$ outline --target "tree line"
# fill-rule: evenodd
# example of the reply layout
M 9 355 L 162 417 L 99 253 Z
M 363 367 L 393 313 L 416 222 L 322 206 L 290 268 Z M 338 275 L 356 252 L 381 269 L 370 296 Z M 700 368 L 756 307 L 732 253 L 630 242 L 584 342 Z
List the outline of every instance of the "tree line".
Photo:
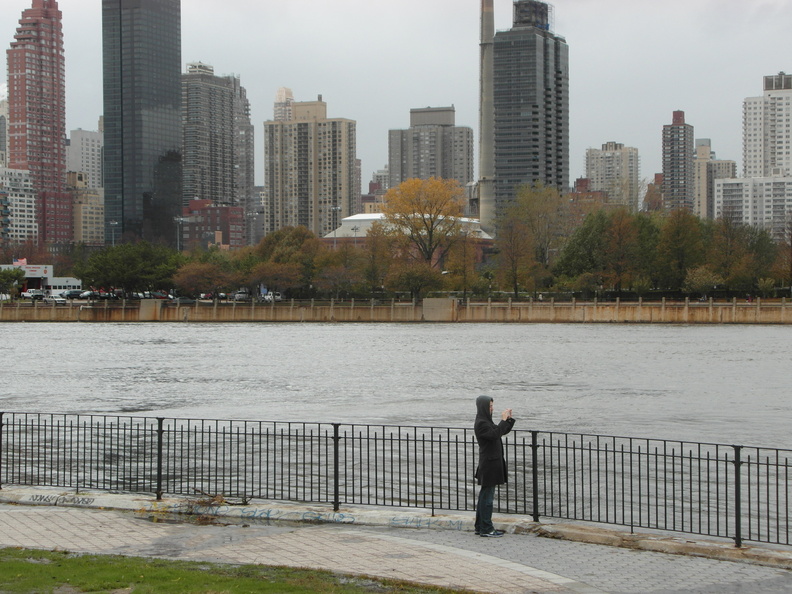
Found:
M 765 230 L 725 220 L 705 221 L 684 210 L 669 213 L 632 212 L 623 207 L 582 203 L 540 184 L 520 188 L 513 202 L 499 211 L 494 241 L 483 240 L 474 224 L 464 217 L 465 193 L 455 180 L 408 180 L 385 194 L 382 222 L 373 222 L 365 237 L 341 240 L 333 247 L 303 227 L 288 227 L 267 235 L 259 244 L 231 252 L 213 248 L 178 252 L 165 246 L 143 242 L 121 244 L 92 252 L 82 245 L 55 260 L 58 276 L 77 276 L 85 287 L 116 289 L 127 293 L 166 290 L 188 295 L 225 293 L 244 288 L 255 295 L 262 286 L 294 298 L 375 298 L 399 296 L 418 298 L 437 292 L 465 297 L 509 296 L 519 300 L 545 291 L 588 298 L 604 294 L 660 295 L 769 294 L 792 283 L 792 248 L 787 241 L 776 244 Z M 21 253 L 36 261 L 46 256 Z

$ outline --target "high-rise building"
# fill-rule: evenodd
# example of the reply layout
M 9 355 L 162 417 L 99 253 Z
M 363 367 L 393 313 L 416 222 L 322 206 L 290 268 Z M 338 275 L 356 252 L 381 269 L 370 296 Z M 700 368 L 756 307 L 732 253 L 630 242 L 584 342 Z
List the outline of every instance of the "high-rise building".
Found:
M 103 20 L 103 67 L 104 71 L 105 193 L 106 238 L 111 238 L 111 223 L 119 240 L 163 240 L 176 245 L 176 219 L 181 213 L 182 194 L 181 152 L 182 132 L 181 109 L 181 13 L 180 0 L 102 0 Z
M 72 241 L 72 225 L 71 198 L 65 190 L 66 156 L 65 115 L 65 60 L 62 27 L 62 15 L 56 0 L 33 0 L 31 8 L 24 10 L 10 48 L 7 52 L 8 65 L 9 141 L 8 168 L 29 171 L 36 194 L 36 209 L 38 225 L 38 241 L 50 244 L 64 244 Z
M 8 149 L 8 103 L 7 99 L 2 99 L 0 102 L 0 167 L 7 167 Z
M 603 192 L 607 194 L 609 202 L 623 205 L 634 211 L 639 210 L 640 178 L 640 161 L 638 149 L 633 147 L 625 147 L 622 143 L 609 142 L 602 145 L 601 149 L 588 149 L 586 153 L 586 176 L 590 181 L 589 192 Z
M 8 240 L 13 243 L 23 243 L 29 241 L 38 242 L 39 232 L 37 210 L 38 194 L 35 189 L 29 171 L 4 168 L 0 168 L 0 192 L 4 192 L 7 196 L 10 224 L 8 228 Z
M 695 188 L 694 207 L 695 214 L 704 219 L 715 219 L 714 191 L 716 179 L 736 178 L 736 161 L 718 160 L 711 148 L 711 139 L 696 139 L 696 152 L 694 162 Z
M 190 249 L 199 246 L 206 248 L 212 245 L 220 246 L 224 249 L 238 249 L 244 247 L 245 243 L 244 222 L 244 209 L 240 206 L 214 204 L 211 200 L 191 200 L 183 210 L 183 242 L 180 247 Z
M 67 172 L 83 172 L 87 177 L 83 180 L 87 187 L 95 190 L 103 187 L 104 143 L 102 131 L 71 130 L 67 151 Z M 71 187 L 71 183 L 67 184 Z
M 790 132 L 790 120 L 792 116 L 792 76 L 782 72 L 777 75 L 764 76 L 764 92 L 762 96 L 746 98 L 743 105 L 743 177 L 792 176 L 792 140 Z
M 513 9 L 513 26 L 510 30 L 497 32 L 494 37 L 493 54 L 494 163 L 495 199 L 496 214 L 512 201 L 519 186 L 540 183 L 563 190 L 567 190 L 569 175 L 569 81 L 568 48 L 565 39 L 553 33 L 553 9 L 549 4 L 535 0 L 516 0 Z
M 792 222 L 792 177 L 782 177 L 760 177 L 729 179 L 717 179 L 714 183 L 714 191 L 715 217 L 728 219 L 736 223 L 754 226 L 765 229 L 778 241 L 789 240 L 789 226 Z
M 212 66 L 200 63 L 188 64 L 188 71 L 183 77 L 183 170 L 184 180 L 182 205 L 186 206 L 193 200 L 208 200 L 212 203 L 239 206 L 246 209 L 253 204 L 253 175 L 254 171 L 253 150 L 254 131 L 250 121 L 250 105 L 239 78 L 234 76 L 215 76 Z
M 265 196 L 262 210 L 264 231 L 269 233 L 288 226 L 304 226 L 320 237 L 326 235 L 339 226 L 342 219 L 356 213 L 360 200 L 360 179 L 359 166 L 356 156 L 356 122 L 348 119 L 327 119 L 327 103 L 320 97 L 315 102 L 293 102 L 291 121 L 268 121 L 264 123 L 265 153 Z
M 665 210 L 674 210 L 683 209 L 694 210 L 695 183 L 694 164 L 694 129 L 692 125 L 685 123 L 685 111 L 673 111 L 672 123 L 663 127 L 662 140 L 663 188 L 662 186 L 663 202 Z
M 274 114 L 273 121 L 292 121 L 292 106 L 294 102 L 293 92 L 290 88 L 282 87 L 277 90 L 274 106 Z
M 101 189 L 91 185 L 90 177 L 87 173 L 71 171 L 67 173 L 67 186 L 73 197 L 74 235 L 74 242 L 90 246 L 101 246 L 105 244 L 104 229 L 104 200 Z
M 389 170 L 390 174 L 389 187 L 395 187 L 404 181 L 411 178 L 428 179 L 432 177 L 448 179 L 456 179 L 462 187 L 473 180 L 473 130 L 468 127 L 455 126 L 455 107 L 447 107 L 410 109 L 410 128 L 406 130 L 389 130 Z

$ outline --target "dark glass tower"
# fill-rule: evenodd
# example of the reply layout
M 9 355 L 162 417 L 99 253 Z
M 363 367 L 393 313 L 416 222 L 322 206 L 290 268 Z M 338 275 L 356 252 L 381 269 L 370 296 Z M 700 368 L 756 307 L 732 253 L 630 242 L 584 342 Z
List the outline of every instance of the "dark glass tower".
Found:
M 513 199 L 518 186 L 539 182 L 563 191 L 568 187 L 569 167 L 569 86 L 568 47 L 565 40 L 552 32 L 552 7 L 546 3 L 533 0 L 517 0 L 514 5 L 513 28 L 499 32 L 494 37 L 494 148 L 495 200 L 498 213 Z
M 181 97 L 181 17 L 180 0 L 103 0 L 103 39 L 106 237 L 113 235 L 110 223 L 118 230 L 119 237 L 126 241 L 141 239 L 166 242 L 174 246 L 177 242 L 175 217 L 181 215 Z

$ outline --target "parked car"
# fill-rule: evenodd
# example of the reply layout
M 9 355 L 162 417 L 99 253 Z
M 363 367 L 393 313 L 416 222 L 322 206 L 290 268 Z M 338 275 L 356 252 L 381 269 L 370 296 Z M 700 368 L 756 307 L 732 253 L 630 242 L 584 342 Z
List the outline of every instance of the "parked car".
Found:
M 235 301 L 239 302 L 243 302 L 250 301 L 252 298 L 250 293 L 241 291 L 239 291 L 234 294 L 233 299 Z
M 67 300 L 63 297 L 59 295 L 51 295 L 49 296 L 45 296 L 43 300 L 44 303 L 48 303 L 54 305 L 67 305 Z
M 21 295 L 22 298 L 28 298 L 34 300 L 40 300 L 44 298 L 44 292 L 40 289 L 29 289 L 29 290 L 22 292 Z
M 282 301 L 282 296 L 280 292 L 269 292 L 263 296 L 262 300 L 267 303 L 278 302 Z
M 80 293 L 79 298 L 82 299 L 86 299 L 90 300 L 99 299 L 100 295 L 98 291 L 87 290 Z
M 65 299 L 78 299 L 83 292 L 83 290 L 79 289 L 71 289 L 61 292 L 60 295 Z
M 0 294 L 0 301 L 10 301 L 11 299 L 9 294 Z
M 195 299 L 188 297 L 181 296 L 177 297 L 172 297 L 168 302 L 177 305 L 191 305 L 196 303 Z

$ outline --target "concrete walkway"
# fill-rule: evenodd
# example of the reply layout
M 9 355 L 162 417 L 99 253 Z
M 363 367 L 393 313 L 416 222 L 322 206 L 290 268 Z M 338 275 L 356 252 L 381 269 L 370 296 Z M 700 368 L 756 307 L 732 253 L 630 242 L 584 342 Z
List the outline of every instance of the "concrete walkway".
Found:
M 433 516 L 414 511 L 356 508 L 333 513 L 331 509 L 278 503 L 234 506 L 222 502 L 179 499 L 156 502 L 151 497 L 97 493 L 68 493 L 47 489 L 3 489 L 0 493 L 0 546 L 66 550 L 75 552 L 207 561 L 237 564 L 260 564 L 315 568 L 482 592 L 641 593 L 702 592 L 792 592 L 792 548 L 748 548 L 739 552 L 726 542 L 707 542 L 664 535 L 631 535 L 603 528 L 568 524 L 538 526 L 506 515 L 496 518 L 509 533 L 498 539 L 476 537 L 472 532 L 472 515 Z M 174 523 L 180 516 L 176 512 L 189 512 L 200 523 Z M 643 548 L 668 549 L 679 554 L 640 550 L 639 542 L 652 543 Z M 620 544 L 616 546 L 580 542 L 579 539 Z M 724 558 L 732 556 L 740 561 L 706 558 L 704 554 Z

